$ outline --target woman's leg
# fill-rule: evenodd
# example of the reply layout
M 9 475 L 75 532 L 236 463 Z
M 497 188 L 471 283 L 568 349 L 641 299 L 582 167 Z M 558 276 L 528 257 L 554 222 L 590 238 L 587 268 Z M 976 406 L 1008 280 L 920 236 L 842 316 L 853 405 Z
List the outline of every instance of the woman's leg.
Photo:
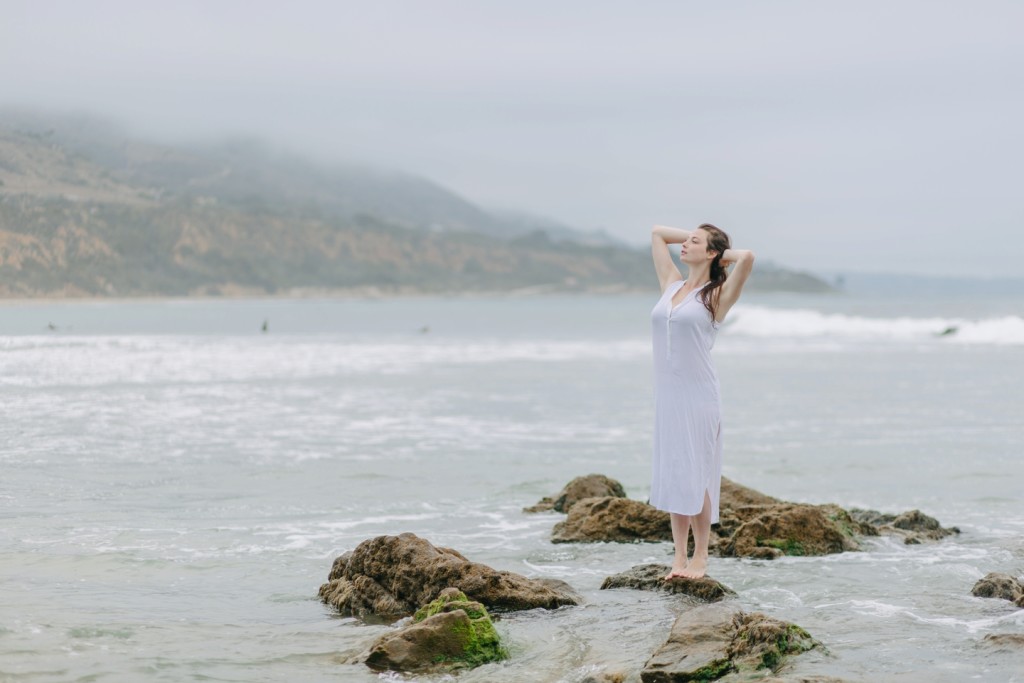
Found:
M 694 554 L 680 575 L 689 578 L 700 578 L 705 575 L 707 566 L 711 521 L 711 502 L 709 494 L 706 490 L 703 507 L 700 513 L 692 518 L 694 541 Z
M 687 549 L 691 516 L 670 513 L 671 525 L 675 550 L 672 568 L 669 574 L 665 576 L 665 580 L 677 576 L 681 576 L 687 565 Z

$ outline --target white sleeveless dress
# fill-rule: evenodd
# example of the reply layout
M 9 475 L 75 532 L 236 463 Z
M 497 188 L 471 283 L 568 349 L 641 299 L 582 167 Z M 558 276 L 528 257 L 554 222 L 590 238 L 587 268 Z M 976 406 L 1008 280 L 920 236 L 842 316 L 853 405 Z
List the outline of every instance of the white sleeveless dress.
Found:
M 719 327 L 699 297 L 699 289 L 688 293 L 682 302 L 673 308 L 672 298 L 686 282 L 681 280 L 669 285 L 651 312 L 654 357 L 655 415 L 652 478 L 650 504 L 660 510 L 686 515 L 697 515 L 703 507 L 704 493 L 708 492 L 711 501 L 712 523 L 718 523 L 722 465 L 722 449 L 719 382 L 710 355 Z

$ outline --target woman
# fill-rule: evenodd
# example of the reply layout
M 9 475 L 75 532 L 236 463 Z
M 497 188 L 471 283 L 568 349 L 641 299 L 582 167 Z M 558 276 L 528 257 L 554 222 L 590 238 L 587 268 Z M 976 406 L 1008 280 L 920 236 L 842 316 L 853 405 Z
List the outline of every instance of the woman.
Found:
M 663 294 L 652 311 L 655 382 L 655 422 L 653 468 L 650 504 L 670 513 L 675 552 L 672 568 L 665 580 L 676 577 L 699 578 L 706 574 L 710 526 L 719 520 L 719 501 L 722 461 L 722 446 L 718 379 L 710 355 L 719 326 L 738 299 L 753 267 L 754 255 L 751 251 L 731 249 L 728 235 L 709 223 L 690 231 L 657 225 L 652 230 L 652 256 Z M 687 279 L 683 278 L 670 253 L 669 244 L 681 244 L 680 260 L 688 269 Z M 691 525 L 694 537 L 694 554 L 687 560 L 687 543 Z M 735 263 L 730 275 L 725 268 Z

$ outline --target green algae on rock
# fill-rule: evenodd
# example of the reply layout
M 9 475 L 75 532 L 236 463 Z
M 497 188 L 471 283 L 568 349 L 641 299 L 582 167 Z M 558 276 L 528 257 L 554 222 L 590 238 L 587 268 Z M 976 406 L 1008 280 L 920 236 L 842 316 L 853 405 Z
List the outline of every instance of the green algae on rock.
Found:
M 469 600 L 465 594 L 454 588 L 447 588 L 433 601 L 417 611 L 408 625 L 393 632 L 386 633 L 374 642 L 365 660 L 366 665 L 377 671 L 389 670 L 414 673 L 439 672 L 472 667 L 508 658 L 508 652 L 503 646 L 485 607 L 478 602 Z
M 674 683 L 678 681 L 712 681 L 727 676 L 743 675 L 763 671 L 777 672 L 785 664 L 788 657 L 823 646 L 799 626 L 771 618 L 761 613 L 745 613 L 735 607 L 720 602 L 695 608 L 682 614 L 673 625 L 666 643 L 654 653 L 641 673 L 642 683 Z

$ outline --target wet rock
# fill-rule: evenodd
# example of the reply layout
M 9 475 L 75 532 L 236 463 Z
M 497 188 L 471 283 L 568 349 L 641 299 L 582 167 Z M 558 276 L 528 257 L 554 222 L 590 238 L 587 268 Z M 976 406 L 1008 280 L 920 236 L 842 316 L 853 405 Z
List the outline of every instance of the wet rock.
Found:
M 877 511 L 853 508 L 849 512 L 851 517 L 865 528 L 861 532 L 867 535 L 878 535 L 882 534 L 902 537 L 905 544 L 919 544 L 926 541 L 936 541 L 951 535 L 961 533 L 958 527 L 943 528 L 937 520 L 916 509 L 904 512 L 898 515 L 883 513 Z
M 785 556 L 785 553 L 780 549 L 776 547 L 760 546 L 750 550 L 746 557 L 750 559 L 773 560 Z
M 624 572 L 607 577 L 601 585 L 600 589 L 626 588 L 664 592 L 685 595 L 702 602 L 716 602 L 736 594 L 733 590 L 709 576 L 696 579 L 677 577 L 667 581 L 664 578 L 672 568 L 668 565 L 654 564 L 637 565 Z
M 575 503 L 586 498 L 605 497 L 614 497 L 625 498 L 626 494 L 622 485 L 618 481 L 599 474 L 591 474 L 573 479 L 555 496 L 542 498 L 536 505 L 524 509 L 524 512 L 532 513 L 553 510 L 557 512 L 567 513 Z
M 530 579 L 508 571 L 497 571 L 485 565 L 472 562 L 453 549 L 435 546 L 411 533 L 404 533 L 398 536 L 382 536 L 370 539 L 335 560 L 327 582 L 320 587 L 319 594 L 322 601 L 335 607 L 345 614 L 364 618 L 374 616 L 389 619 L 410 615 L 421 605 L 427 604 L 448 587 L 453 587 L 492 610 L 522 610 L 540 607 L 549 609 L 580 603 L 580 598 L 567 583 L 552 579 Z
M 365 658 L 366 665 L 377 671 L 386 670 L 417 673 L 448 671 L 463 668 L 471 668 L 489 662 L 507 658 L 508 654 L 503 647 L 484 606 L 467 598 L 465 594 L 452 587 L 441 592 L 437 599 L 417 611 L 410 624 L 381 636 L 371 646 Z
M 648 542 L 671 541 L 672 537 L 669 514 L 639 501 L 616 497 L 586 498 L 578 502 L 571 508 L 566 519 L 555 525 L 551 539 L 553 543 L 588 542 Z
M 1024 582 L 1011 575 L 992 572 L 975 583 L 971 592 L 975 597 L 1000 598 L 1013 602 L 1020 607 L 1024 607 Z
M 1024 634 L 1014 634 L 1005 633 L 1001 634 L 987 634 L 982 641 L 985 646 L 1002 651 L 1024 651 Z
M 747 614 L 737 608 L 721 603 L 696 607 L 682 614 L 673 625 L 667 642 L 652 655 L 641 673 L 642 683 L 673 683 L 677 681 L 709 681 L 719 679 L 731 674 L 747 674 L 761 670 L 777 672 L 789 656 L 822 646 L 800 627 L 756 613 Z
M 730 645 L 729 653 L 735 667 L 739 671 L 766 669 L 778 671 L 787 655 L 801 653 L 821 645 L 816 641 L 803 629 L 793 624 L 769 617 L 761 613 L 742 613 L 733 620 L 737 631 Z
M 860 549 L 857 537 L 859 526 L 844 509 L 831 505 L 813 505 L 784 503 L 767 506 L 752 506 L 737 509 L 735 516 L 747 519 L 736 527 L 720 550 L 724 556 L 768 558 L 776 554 L 761 549 L 769 548 L 786 555 L 805 556 L 830 554 Z

